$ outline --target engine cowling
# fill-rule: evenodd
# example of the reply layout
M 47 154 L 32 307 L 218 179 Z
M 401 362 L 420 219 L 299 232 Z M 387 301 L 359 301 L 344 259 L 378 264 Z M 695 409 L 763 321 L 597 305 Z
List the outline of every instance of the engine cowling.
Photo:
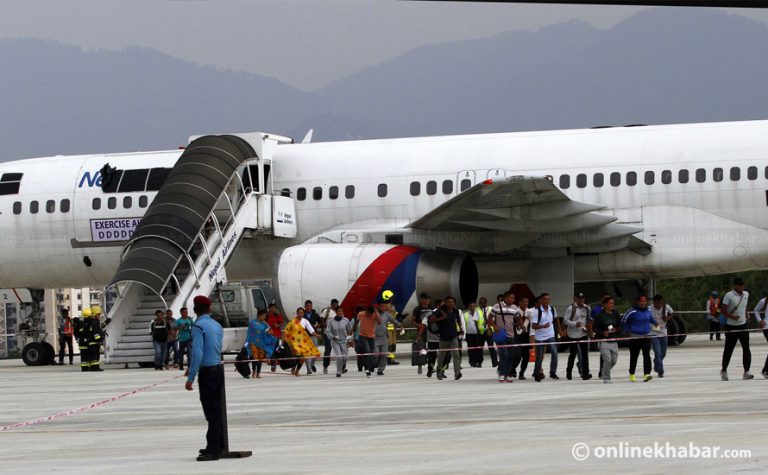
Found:
M 417 303 L 417 296 L 422 292 L 427 292 L 434 298 L 441 298 L 448 295 L 454 296 L 460 306 L 478 297 L 478 274 L 476 265 L 469 256 L 423 251 L 414 247 L 384 244 L 304 244 L 288 248 L 281 253 L 279 260 L 276 287 L 279 301 L 284 311 L 290 314 L 308 299 L 313 301 L 318 308 L 327 305 L 332 298 L 337 298 L 349 316 L 359 306 L 370 306 L 376 301 L 381 292 L 386 289 L 395 292 L 394 302 L 398 311 L 405 312 Z

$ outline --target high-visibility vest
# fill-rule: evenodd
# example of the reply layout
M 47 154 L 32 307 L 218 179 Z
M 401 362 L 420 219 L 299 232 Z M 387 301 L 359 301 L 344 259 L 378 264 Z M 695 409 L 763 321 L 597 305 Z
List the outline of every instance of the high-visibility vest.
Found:
M 485 313 L 482 308 L 476 308 L 476 312 L 478 312 L 478 320 L 476 324 L 478 334 L 483 334 L 485 331 Z M 469 321 L 471 317 L 471 312 L 467 310 L 463 313 L 465 328 L 469 326 Z
M 74 335 L 74 329 L 72 321 L 69 319 L 65 319 L 64 322 L 63 328 L 63 332 L 66 337 L 70 337 Z

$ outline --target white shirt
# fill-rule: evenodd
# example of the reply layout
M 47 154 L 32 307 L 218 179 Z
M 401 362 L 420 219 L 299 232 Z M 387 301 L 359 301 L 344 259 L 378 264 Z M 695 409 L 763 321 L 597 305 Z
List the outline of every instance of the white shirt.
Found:
M 729 318 L 727 320 L 727 325 L 732 326 L 744 325 L 747 321 L 746 314 L 747 316 L 747 307 L 749 296 L 749 294 L 746 290 L 739 294 L 735 291 L 730 291 L 725 296 L 721 305 L 721 308 L 728 311 L 733 316 L 739 316 L 738 320 L 734 320 Z
M 766 307 L 768 302 L 768 298 L 764 297 L 757 304 L 754 309 L 754 314 L 758 322 L 766 318 L 766 310 L 768 310 Z
M 663 320 L 662 316 L 664 315 L 669 316 L 673 314 L 673 308 L 665 303 L 665 307 L 657 308 L 653 305 L 650 307 L 655 323 L 659 328 L 658 330 L 651 329 L 651 335 L 667 335 L 667 321 Z
M 544 341 L 555 337 L 554 319 L 555 311 L 551 305 L 546 308 L 540 307 L 541 317 L 539 320 L 539 309 L 534 308 L 531 322 L 534 324 L 540 325 L 551 324 L 546 328 L 535 329 L 535 341 Z
M 562 322 L 566 325 L 567 336 L 570 338 L 582 338 L 586 336 L 587 328 L 587 324 L 590 317 L 591 308 L 585 304 L 580 306 L 574 303 L 567 308 Z M 581 327 L 576 325 L 581 322 Z
M 310 323 L 306 318 L 302 318 L 300 323 L 310 335 L 314 335 L 315 334 L 315 330 L 314 329 Z
M 508 338 L 510 338 L 514 335 L 515 329 L 515 317 L 520 316 L 521 313 L 519 307 L 513 304 L 508 306 L 503 300 L 495 305 L 492 310 L 494 316 L 494 320 L 497 328 L 504 327 L 507 333 Z
M 474 312 L 468 310 L 462 313 L 461 323 L 462 329 L 466 334 L 471 334 L 473 335 L 478 334 L 477 325 L 478 320 L 479 322 L 479 317 L 480 311 L 477 307 Z M 465 320 L 464 315 L 468 314 L 469 318 Z

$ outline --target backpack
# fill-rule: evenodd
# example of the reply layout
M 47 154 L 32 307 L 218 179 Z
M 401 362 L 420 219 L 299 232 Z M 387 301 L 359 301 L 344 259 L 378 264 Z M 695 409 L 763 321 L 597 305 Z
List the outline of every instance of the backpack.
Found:
M 435 310 L 428 310 L 423 312 L 422 313 L 422 321 L 426 320 L 425 319 L 424 315 L 426 312 L 426 319 L 428 323 L 428 330 L 435 335 L 440 335 L 440 328 L 438 323 L 433 323 L 429 322 L 429 318 L 430 318 L 436 314 Z

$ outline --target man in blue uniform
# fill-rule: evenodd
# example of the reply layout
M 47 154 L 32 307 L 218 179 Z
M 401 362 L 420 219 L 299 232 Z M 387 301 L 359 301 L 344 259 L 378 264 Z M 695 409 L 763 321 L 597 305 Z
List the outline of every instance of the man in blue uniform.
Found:
M 221 360 L 221 353 L 223 338 L 223 328 L 210 317 L 211 300 L 204 296 L 196 296 L 193 301 L 194 305 L 193 309 L 198 318 L 192 326 L 192 342 L 188 375 L 185 387 L 189 391 L 193 390 L 193 384 L 195 377 L 199 375 L 199 389 L 200 399 L 205 417 L 208 423 L 208 428 L 206 436 L 207 443 L 206 448 L 201 450 L 197 460 L 202 461 L 218 460 L 225 447 L 223 404 L 222 400 L 224 380 L 224 372 Z

